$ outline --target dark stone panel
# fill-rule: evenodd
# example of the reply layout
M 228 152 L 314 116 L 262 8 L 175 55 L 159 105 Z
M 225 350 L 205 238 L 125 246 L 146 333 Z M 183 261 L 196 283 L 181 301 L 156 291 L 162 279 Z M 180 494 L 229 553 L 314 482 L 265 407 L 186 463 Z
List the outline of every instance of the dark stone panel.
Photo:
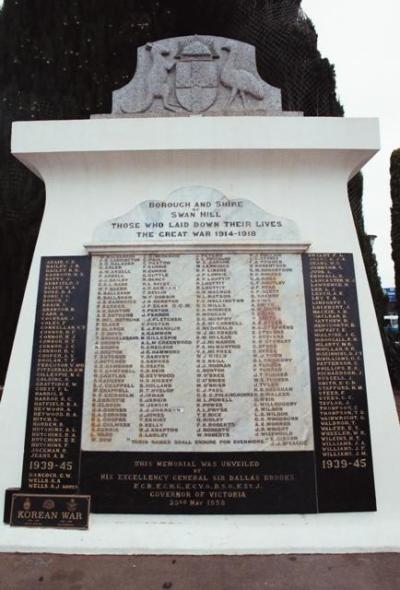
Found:
M 82 452 L 81 491 L 92 496 L 93 512 L 116 513 L 211 514 L 316 513 L 314 461 L 313 452 L 180 453 Z
M 376 507 L 364 366 L 353 258 L 351 254 L 311 254 L 303 256 L 303 269 L 304 273 L 312 387 L 318 506 L 319 512 L 374 511 Z
M 72 493 L 79 488 L 79 471 L 86 333 L 90 271 L 90 258 L 86 256 L 71 257 L 47 257 L 42 259 L 34 337 L 23 469 L 22 490 L 31 492 Z

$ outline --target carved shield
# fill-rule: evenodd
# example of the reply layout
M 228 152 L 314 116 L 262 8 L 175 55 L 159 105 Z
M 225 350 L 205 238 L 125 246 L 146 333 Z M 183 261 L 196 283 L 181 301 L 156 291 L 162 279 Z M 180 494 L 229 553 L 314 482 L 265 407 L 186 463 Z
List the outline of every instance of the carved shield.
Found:
M 213 105 L 217 97 L 218 85 L 218 69 L 216 63 L 211 59 L 205 56 L 199 57 L 192 56 L 191 60 L 189 56 L 177 63 L 176 70 L 176 93 L 177 99 L 181 106 L 187 110 L 194 113 L 199 113 L 205 111 Z

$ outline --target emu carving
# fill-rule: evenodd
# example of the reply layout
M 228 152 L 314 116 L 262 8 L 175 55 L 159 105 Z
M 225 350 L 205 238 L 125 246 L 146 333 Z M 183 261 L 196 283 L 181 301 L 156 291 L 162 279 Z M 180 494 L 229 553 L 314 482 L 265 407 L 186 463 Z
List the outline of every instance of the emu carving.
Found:
M 231 89 L 231 94 L 227 102 L 226 107 L 228 107 L 233 103 L 238 93 L 242 101 L 243 106 L 246 110 L 246 93 L 261 101 L 265 95 L 263 84 L 255 75 L 243 69 L 239 69 L 235 68 L 235 62 L 237 54 L 237 49 L 234 43 L 229 43 L 220 48 L 228 52 L 228 58 L 221 72 L 221 83 L 226 87 Z

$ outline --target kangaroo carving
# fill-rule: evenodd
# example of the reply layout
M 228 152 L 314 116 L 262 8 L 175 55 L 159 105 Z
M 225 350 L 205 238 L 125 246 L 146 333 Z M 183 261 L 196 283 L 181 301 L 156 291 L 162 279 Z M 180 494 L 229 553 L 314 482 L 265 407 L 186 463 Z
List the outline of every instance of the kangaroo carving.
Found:
M 262 82 L 253 74 L 243 69 L 235 68 L 235 62 L 237 54 L 237 49 L 234 43 L 229 43 L 220 48 L 228 52 L 228 58 L 221 72 L 221 83 L 226 87 L 231 89 L 231 94 L 226 104 L 226 108 L 232 104 L 238 94 L 242 101 L 244 109 L 246 109 L 246 93 L 261 101 L 265 96 L 265 91 Z
M 146 93 L 144 107 L 137 111 L 126 111 L 121 106 L 121 111 L 127 114 L 131 114 L 135 112 L 140 113 L 146 112 L 153 104 L 155 98 L 161 98 L 165 109 L 175 112 L 178 110 L 173 105 L 169 104 L 168 99 L 169 92 L 168 75 L 176 65 L 175 61 L 164 59 L 171 53 L 168 49 L 160 45 L 156 45 L 149 43 L 145 48 L 151 53 L 152 61 L 152 65 L 145 82 Z

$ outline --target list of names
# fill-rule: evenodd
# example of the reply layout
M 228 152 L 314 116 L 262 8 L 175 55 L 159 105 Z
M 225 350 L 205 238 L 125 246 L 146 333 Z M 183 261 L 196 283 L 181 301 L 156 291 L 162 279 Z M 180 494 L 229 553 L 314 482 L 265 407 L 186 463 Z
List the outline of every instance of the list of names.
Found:
M 313 450 L 313 438 L 307 331 L 301 257 L 293 254 L 269 254 L 261 253 L 214 253 L 93 255 L 92 265 L 86 362 L 83 449 L 90 451 L 152 451 Z
M 363 359 L 359 321 L 357 316 L 355 279 L 350 256 L 345 254 L 313 254 L 308 256 L 310 291 L 310 298 L 315 350 L 315 372 L 318 391 L 318 436 L 322 470 L 333 470 L 354 468 L 365 469 L 370 461 L 368 417 L 365 390 Z
M 34 355 L 27 429 L 27 446 L 24 460 L 23 487 L 30 490 L 75 490 L 78 486 L 81 420 L 82 408 L 84 361 L 84 345 L 86 337 L 86 314 L 89 280 L 89 259 L 85 257 L 43 258 L 41 273 L 39 298 L 40 304 L 35 333 Z

